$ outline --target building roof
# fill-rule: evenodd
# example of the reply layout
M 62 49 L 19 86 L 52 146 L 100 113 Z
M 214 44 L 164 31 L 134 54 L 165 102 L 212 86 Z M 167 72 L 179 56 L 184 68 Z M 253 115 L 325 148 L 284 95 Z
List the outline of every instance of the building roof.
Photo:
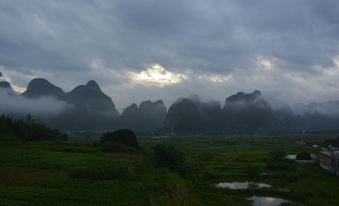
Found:
M 319 153 L 329 156 L 334 156 L 338 158 L 339 158 L 339 150 L 332 151 L 326 150 L 328 151 L 322 151 Z

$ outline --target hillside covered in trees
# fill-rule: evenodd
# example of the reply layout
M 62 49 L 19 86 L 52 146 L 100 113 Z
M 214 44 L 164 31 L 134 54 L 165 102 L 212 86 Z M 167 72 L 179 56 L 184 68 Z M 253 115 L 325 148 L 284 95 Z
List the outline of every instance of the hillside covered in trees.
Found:
M 2 115 L 0 118 L 0 140 L 10 140 L 15 139 L 25 141 L 32 141 L 55 140 L 66 140 L 68 136 L 64 134 L 55 129 L 52 129 L 42 124 L 38 123 L 31 119 L 31 117 L 29 114 L 26 120 L 20 119 L 13 119 Z

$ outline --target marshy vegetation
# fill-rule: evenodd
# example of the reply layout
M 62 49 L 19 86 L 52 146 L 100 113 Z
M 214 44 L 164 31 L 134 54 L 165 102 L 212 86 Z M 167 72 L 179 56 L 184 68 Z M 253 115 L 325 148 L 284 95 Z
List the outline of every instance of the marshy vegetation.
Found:
M 311 135 L 250 135 L 186 136 L 166 138 L 154 138 L 142 137 L 136 138 L 134 133 L 128 130 L 121 130 L 116 132 L 105 134 L 102 138 L 95 141 L 77 140 L 70 137 L 67 141 L 58 139 L 52 141 L 48 138 L 42 142 L 40 138 L 29 141 L 15 141 L 3 138 L 0 147 L 0 201 L 2 205 L 167 205 L 172 206 L 211 205 L 228 205 L 241 206 L 261 204 L 267 200 L 274 203 L 268 205 L 310 205 L 318 206 L 325 205 L 339 205 L 337 194 L 339 179 L 320 169 L 317 164 L 309 165 L 298 164 L 285 158 L 287 154 L 296 154 L 303 159 L 319 152 L 319 148 L 306 147 L 299 142 L 303 140 L 308 140 L 320 144 L 328 139 L 335 139 L 334 136 L 321 134 Z M 38 127 L 33 123 L 21 121 L 19 125 Z M 233 183 L 246 183 L 246 187 L 231 187 Z M 226 187 L 217 187 L 217 183 L 225 183 Z M 1 133 L 2 137 L 8 134 Z M 119 138 L 124 135 L 124 139 Z

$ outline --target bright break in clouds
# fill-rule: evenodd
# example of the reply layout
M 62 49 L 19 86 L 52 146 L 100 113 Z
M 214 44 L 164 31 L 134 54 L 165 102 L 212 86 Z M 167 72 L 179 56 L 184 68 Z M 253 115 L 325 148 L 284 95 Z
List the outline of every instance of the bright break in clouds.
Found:
M 0 71 L 17 91 L 24 91 L 27 84 L 33 77 L 43 77 L 61 86 L 65 91 L 94 78 L 112 98 L 120 108 L 132 103 L 148 99 L 163 99 L 169 104 L 181 96 L 197 94 L 207 99 L 215 99 L 223 101 L 225 97 L 238 91 L 251 91 L 258 89 L 267 95 L 281 98 L 290 103 L 333 100 L 339 98 L 339 35 L 339 4 L 337 0 L 287 0 L 283 1 L 261 0 L 256 1 L 242 0 L 219 1 L 191 0 L 184 1 L 144 0 L 135 1 L 127 0 L 92 0 L 46 1 L 4 0 L 0 2 Z

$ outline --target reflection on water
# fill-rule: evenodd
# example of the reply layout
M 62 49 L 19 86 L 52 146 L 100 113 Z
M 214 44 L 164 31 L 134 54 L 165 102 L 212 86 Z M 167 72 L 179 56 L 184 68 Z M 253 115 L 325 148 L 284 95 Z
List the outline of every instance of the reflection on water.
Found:
M 242 182 L 233 182 L 231 183 L 220 183 L 216 184 L 217 189 L 218 188 L 227 189 L 232 189 L 232 190 L 236 189 L 240 189 L 257 188 L 268 188 L 272 186 L 264 183 Z
M 246 198 L 251 201 L 253 206 L 280 206 L 282 203 L 289 202 L 289 201 L 283 199 L 270 197 L 261 197 L 253 196 L 249 198 Z

